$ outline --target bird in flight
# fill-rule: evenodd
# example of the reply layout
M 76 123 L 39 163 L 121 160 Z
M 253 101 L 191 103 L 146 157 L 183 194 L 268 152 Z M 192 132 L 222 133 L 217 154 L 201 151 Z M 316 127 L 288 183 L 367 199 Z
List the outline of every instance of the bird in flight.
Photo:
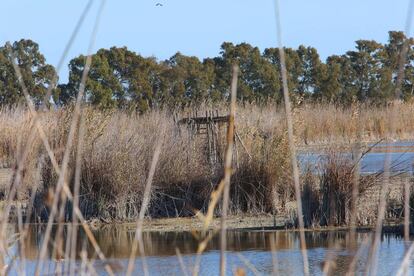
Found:
M 156 3 L 157 8 L 158 7 L 162 7 L 164 5 L 160 3 Z

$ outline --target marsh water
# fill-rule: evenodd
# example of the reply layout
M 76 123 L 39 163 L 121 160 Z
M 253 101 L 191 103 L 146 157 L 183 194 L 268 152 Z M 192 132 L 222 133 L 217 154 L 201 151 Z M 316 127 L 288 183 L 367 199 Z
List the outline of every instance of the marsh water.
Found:
M 397 141 L 399 142 L 371 144 L 367 145 L 370 150 L 363 154 L 360 165 L 361 173 L 364 174 L 377 173 L 383 171 L 386 157 L 387 146 L 390 150 L 389 156 L 390 166 L 390 172 L 395 174 L 402 173 L 407 173 L 414 174 L 414 141 Z M 323 162 L 326 154 L 319 152 L 303 152 L 298 155 L 302 170 L 309 169 L 313 171 L 318 171 L 319 167 Z M 342 156 L 353 158 L 352 153 L 346 153 L 339 153 Z
M 228 231 L 227 236 L 228 247 L 227 258 L 227 273 L 233 275 L 236 268 L 243 268 L 249 275 L 258 274 L 271 274 L 274 268 L 270 240 L 273 236 L 275 243 L 276 271 L 281 275 L 302 275 L 302 260 L 299 243 L 299 236 L 298 232 L 280 230 L 276 231 L 239 231 Z M 147 264 L 151 275 L 184 275 L 176 252 L 179 250 L 186 270 L 190 276 L 196 260 L 196 253 L 198 241 L 192 233 L 186 232 L 144 232 L 143 237 Z M 328 232 L 306 232 L 306 239 L 308 250 L 310 275 L 321 275 L 324 261 L 328 257 L 334 259 L 336 264 L 335 271 L 339 275 L 346 272 L 357 251 L 349 239 L 349 233 L 345 231 L 332 231 Z M 94 233 L 98 243 L 117 275 L 123 275 L 129 258 L 131 245 L 134 237 L 134 229 L 126 226 L 108 225 Z M 401 236 L 383 234 L 378 259 L 378 275 L 394 275 L 398 269 L 411 242 L 405 242 Z M 33 275 L 35 268 L 36 260 L 43 238 L 44 226 L 31 226 L 22 252 L 26 262 L 14 261 L 11 270 L 11 275 L 19 275 L 19 270 L 24 264 L 26 275 Z M 202 255 L 199 269 L 200 275 L 217 275 L 219 271 L 220 246 L 219 241 L 219 236 L 215 235 Z M 93 266 L 98 275 L 105 275 L 104 264 L 97 257 L 83 232 L 79 230 L 78 246 L 79 250 L 83 249 L 93 261 Z M 362 249 L 356 265 L 357 274 L 364 273 L 368 257 L 367 242 L 371 237 L 372 233 L 357 233 L 356 242 Z M 62 257 L 55 254 L 49 256 L 41 273 L 53 275 L 57 269 L 64 270 L 65 262 Z M 142 259 L 139 255 L 135 260 L 135 275 L 142 275 Z M 20 254 L 20 247 L 17 242 L 11 249 L 11 256 Z M 65 227 L 61 237 L 65 240 L 68 231 Z M 76 263 L 79 269 L 83 265 L 79 257 Z M 410 273 L 414 273 L 414 268 L 411 263 Z

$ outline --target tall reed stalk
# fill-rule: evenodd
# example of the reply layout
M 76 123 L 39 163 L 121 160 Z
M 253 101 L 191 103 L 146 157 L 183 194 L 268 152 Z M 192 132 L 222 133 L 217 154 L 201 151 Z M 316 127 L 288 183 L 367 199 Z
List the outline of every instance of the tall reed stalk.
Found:
M 223 196 L 223 201 L 221 219 L 221 236 L 220 259 L 220 274 L 223 276 L 226 274 L 226 260 L 225 256 L 226 246 L 226 224 L 227 214 L 229 206 L 230 194 L 230 180 L 232 172 L 233 152 L 233 144 L 235 137 L 235 126 L 236 110 L 237 88 L 237 84 L 239 72 L 239 69 L 237 65 L 234 65 L 232 72 L 231 95 L 230 109 L 228 122 L 227 137 L 227 142 L 225 155 L 224 174 L 224 179 L 223 183 L 224 187 Z
M 296 148 L 294 139 L 293 128 L 293 122 L 290 99 L 287 80 L 287 72 L 285 58 L 285 54 L 282 41 L 282 29 L 281 25 L 280 14 L 279 1 L 275 0 L 275 11 L 277 26 L 277 35 L 279 51 L 281 72 L 282 78 L 282 84 L 285 107 L 289 146 L 291 158 L 296 201 L 300 235 L 300 241 L 301 249 L 303 260 L 303 270 L 305 275 L 309 275 L 309 265 L 307 253 L 305 236 L 304 229 L 304 225 L 302 205 L 301 198 L 301 191 L 299 175 L 299 170 L 297 162 Z

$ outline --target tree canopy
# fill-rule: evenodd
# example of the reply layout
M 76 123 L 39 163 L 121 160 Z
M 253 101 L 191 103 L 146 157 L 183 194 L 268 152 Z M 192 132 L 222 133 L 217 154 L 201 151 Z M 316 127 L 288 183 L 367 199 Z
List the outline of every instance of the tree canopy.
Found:
M 144 112 L 152 108 L 173 108 L 199 104 L 205 102 L 215 102 L 228 100 L 232 64 L 237 63 L 240 69 L 238 92 L 239 100 L 261 104 L 270 101 L 282 102 L 279 48 L 268 48 L 261 52 L 258 48 L 246 43 L 235 44 L 224 41 L 218 56 L 201 60 L 197 57 L 184 55 L 178 52 L 168 59 L 161 62 L 154 57 L 144 57 L 126 48 L 113 47 L 109 49 L 101 49 L 93 55 L 91 67 L 85 88 L 85 101 L 100 108 L 109 108 L 132 109 Z M 289 90 L 293 98 L 309 101 L 321 101 L 347 105 L 355 101 L 380 104 L 397 97 L 403 100 L 410 100 L 414 94 L 414 39 L 405 37 L 404 32 L 390 31 L 388 43 L 382 44 L 372 40 L 357 40 L 354 49 L 343 54 L 330 56 L 324 62 L 320 58 L 317 49 L 300 45 L 297 49 L 285 48 Z M 0 105 L 18 104 L 24 99 L 11 62 L 13 58 L 21 69 L 24 81 L 36 105 L 42 104 L 46 91 L 56 76 L 54 67 L 46 63 L 45 57 L 39 52 L 39 45 L 30 40 L 21 40 L 12 44 L 7 43 L 0 48 Z M 79 88 L 86 57 L 81 55 L 70 60 L 68 82 L 59 84 L 53 91 L 53 102 L 59 106 L 69 104 L 76 98 Z M 403 67 L 404 77 L 401 81 L 401 91 L 396 95 L 396 86 L 401 55 L 405 46 L 407 50 L 407 58 Z
M 8 43 L 1 47 L 0 48 L 0 104 L 3 105 L 18 104 L 24 100 L 22 90 L 15 73 L 12 61 L 14 61 L 19 67 L 25 84 L 31 97 L 36 105 L 40 105 L 42 103 L 49 85 L 51 85 L 53 80 L 56 76 L 56 72 L 53 66 L 46 63 L 45 57 L 40 53 L 38 44 L 30 40 L 25 40 L 23 39 L 12 44 Z

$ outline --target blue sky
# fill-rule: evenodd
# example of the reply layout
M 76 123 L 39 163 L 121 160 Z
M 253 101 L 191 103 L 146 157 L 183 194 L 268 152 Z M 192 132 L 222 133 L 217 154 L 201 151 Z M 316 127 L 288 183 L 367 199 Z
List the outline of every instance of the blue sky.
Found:
M 273 0 L 108 0 L 104 11 L 95 49 L 117 46 L 124 46 L 145 56 L 155 56 L 160 59 L 166 59 L 178 51 L 188 55 L 194 55 L 201 58 L 218 55 L 221 43 L 227 41 L 236 43 L 247 42 L 262 49 L 276 46 L 276 33 Z M 388 30 L 404 30 L 409 0 L 348 0 L 344 1 L 322 0 L 280 0 L 284 45 L 294 47 L 302 44 L 316 47 L 323 59 L 332 54 L 340 54 L 354 47 L 354 41 L 358 39 L 373 39 L 386 43 Z M 40 44 L 40 48 L 49 63 L 56 65 L 83 8 L 87 0 L 3 0 L 1 6 L 3 14 L 0 18 L 0 44 L 25 38 L 29 38 Z M 69 54 L 68 63 L 71 58 L 87 51 L 88 42 L 99 1 L 95 1 L 90 14 Z M 60 82 L 67 80 L 67 65 L 60 74 Z M 163 7 L 156 7 L 157 2 L 163 3 Z

